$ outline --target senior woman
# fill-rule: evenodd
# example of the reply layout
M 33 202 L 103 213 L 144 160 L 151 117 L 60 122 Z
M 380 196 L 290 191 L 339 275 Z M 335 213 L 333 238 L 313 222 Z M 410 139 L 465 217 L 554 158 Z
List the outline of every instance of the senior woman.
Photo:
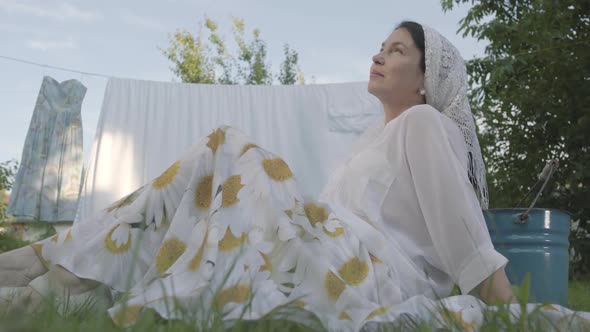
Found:
M 383 103 L 385 117 L 365 132 L 351 149 L 351 154 L 334 172 L 317 201 L 301 197 L 289 166 L 279 157 L 255 145 L 238 129 L 222 126 L 193 146 L 161 175 L 89 220 L 76 224 L 64 232 L 24 248 L 0 255 L 0 287 L 25 285 L 47 271 L 73 293 L 83 292 L 102 283 L 119 292 L 129 292 L 128 301 L 108 309 L 116 324 L 131 325 L 141 311 L 149 307 L 168 319 L 206 316 L 210 306 L 217 306 L 231 318 L 255 319 L 288 302 L 315 313 L 330 330 L 361 327 L 366 321 L 395 319 L 395 306 L 416 298 L 444 298 L 456 284 L 464 294 L 474 294 L 487 303 L 511 302 L 512 293 L 503 268 L 508 261 L 494 250 L 480 209 L 487 207 L 485 170 L 466 93 L 466 76 L 464 62 L 456 48 L 433 29 L 411 22 L 403 22 L 389 35 L 372 61 L 368 91 Z

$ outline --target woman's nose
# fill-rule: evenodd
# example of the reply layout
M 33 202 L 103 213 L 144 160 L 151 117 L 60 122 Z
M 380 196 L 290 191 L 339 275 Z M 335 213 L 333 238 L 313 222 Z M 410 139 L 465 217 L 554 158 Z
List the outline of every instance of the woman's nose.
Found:
M 383 58 L 382 58 L 380 53 L 375 55 L 372 58 L 373 62 L 376 64 L 382 65 L 383 63 Z

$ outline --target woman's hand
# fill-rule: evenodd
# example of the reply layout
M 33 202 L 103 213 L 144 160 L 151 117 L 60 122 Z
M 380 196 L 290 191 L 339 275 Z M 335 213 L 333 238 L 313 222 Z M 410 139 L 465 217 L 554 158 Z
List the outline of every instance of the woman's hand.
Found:
M 519 303 L 513 293 L 511 285 L 506 275 L 504 268 L 501 268 L 495 272 L 486 279 L 477 287 L 479 298 L 489 305 L 508 303 Z

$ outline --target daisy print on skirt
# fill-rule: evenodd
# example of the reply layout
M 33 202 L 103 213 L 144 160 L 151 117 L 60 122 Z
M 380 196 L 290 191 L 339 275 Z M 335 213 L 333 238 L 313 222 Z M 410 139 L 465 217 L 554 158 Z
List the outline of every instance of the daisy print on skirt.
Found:
M 150 187 L 146 211 L 146 222 L 154 222 L 156 227 L 160 227 L 163 223 L 167 223 L 172 216 L 174 215 L 182 196 L 183 196 L 192 171 L 190 163 L 184 162 L 180 159 L 173 163 L 159 176 L 152 181 Z

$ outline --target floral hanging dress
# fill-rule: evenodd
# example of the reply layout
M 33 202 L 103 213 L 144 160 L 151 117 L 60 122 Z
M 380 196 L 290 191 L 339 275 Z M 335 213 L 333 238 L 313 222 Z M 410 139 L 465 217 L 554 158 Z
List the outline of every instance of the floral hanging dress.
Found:
M 76 80 L 68 80 L 60 83 L 51 78 L 46 76 L 43 80 L 25 142 L 19 167 L 11 194 L 7 213 L 14 216 L 18 221 L 27 222 L 33 221 L 52 222 L 70 222 L 74 220 L 77 207 L 83 168 L 83 145 L 81 113 L 81 105 L 86 92 L 86 87 Z

